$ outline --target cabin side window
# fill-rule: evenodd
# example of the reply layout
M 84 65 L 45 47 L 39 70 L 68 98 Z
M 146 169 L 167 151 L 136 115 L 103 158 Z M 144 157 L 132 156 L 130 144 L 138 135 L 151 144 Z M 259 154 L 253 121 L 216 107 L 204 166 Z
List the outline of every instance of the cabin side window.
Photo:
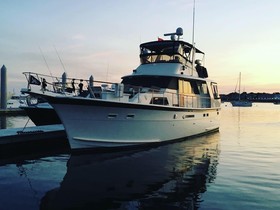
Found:
M 140 87 L 153 88 L 157 87 L 157 89 L 160 88 L 176 89 L 178 88 L 176 79 L 172 77 L 154 76 L 129 76 L 127 77 L 123 77 L 123 79 L 122 83 L 125 85 L 125 89 L 135 87 L 133 88 L 139 89 Z
M 206 82 L 201 81 L 197 81 L 197 86 L 200 94 L 205 95 L 209 95 L 209 93 Z
M 169 105 L 168 101 L 166 97 L 153 97 L 150 102 L 150 104 L 163 105 Z
M 213 95 L 215 99 L 219 99 L 220 98 L 217 85 L 216 83 L 211 83 L 212 91 L 213 91 Z
M 194 98 L 195 90 L 194 83 L 192 81 L 182 80 L 184 79 L 180 79 L 178 80 L 178 84 L 179 102 L 179 106 L 184 107 L 188 106 L 190 102 L 191 105 L 193 103 L 189 101 L 192 101 Z
M 183 85 L 182 89 L 183 87 L 183 93 L 186 94 L 193 94 L 194 92 L 190 82 L 188 81 L 183 81 L 182 85 Z

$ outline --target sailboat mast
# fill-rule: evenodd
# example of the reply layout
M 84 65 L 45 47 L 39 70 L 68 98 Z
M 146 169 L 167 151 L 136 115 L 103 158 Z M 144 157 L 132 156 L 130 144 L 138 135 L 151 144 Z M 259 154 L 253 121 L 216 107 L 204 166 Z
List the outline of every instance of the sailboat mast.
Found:
M 241 88 L 241 71 L 239 74 L 239 99 L 240 101 L 240 96 L 241 92 L 240 94 Z

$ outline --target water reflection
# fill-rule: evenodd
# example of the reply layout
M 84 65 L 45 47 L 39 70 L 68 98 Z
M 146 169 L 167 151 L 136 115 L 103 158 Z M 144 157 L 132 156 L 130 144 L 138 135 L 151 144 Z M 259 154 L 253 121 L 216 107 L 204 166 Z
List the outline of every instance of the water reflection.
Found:
M 0 129 L 6 129 L 7 127 L 7 121 L 6 116 L 0 116 Z
M 44 210 L 49 209 L 141 209 L 178 209 L 198 209 L 202 194 L 207 190 L 208 184 L 212 182 L 216 178 L 219 152 L 219 133 L 210 135 L 159 147 L 142 150 L 127 151 L 111 153 L 72 155 L 68 161 L 67 166 L 67 171 L 60 185 L 60 187 L 47 192 L 41 201 L 40 209 Z
M 0 116 L 0 129 L 15 128 L 20 128 L 25 127 L 34 126 L 34 123 L 26 116 L 7 116 L 4 115 Z

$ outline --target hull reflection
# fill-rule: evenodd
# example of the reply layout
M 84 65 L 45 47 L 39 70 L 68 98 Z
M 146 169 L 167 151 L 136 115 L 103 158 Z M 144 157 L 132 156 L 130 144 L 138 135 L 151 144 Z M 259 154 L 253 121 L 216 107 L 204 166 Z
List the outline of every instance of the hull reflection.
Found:
M 154 208 L 161 209 L 181 208 L 186 209 L 197 209 L 201 200 L 201 196 L 207 189 L 207 183 L 211 183 L 215 179 L 219 153 L 219 133 L 214 134 L 185 141 L 139 151 L 126 151 L 114 153 L 84 154 L 71 156 L 67 164 L 67 172 L 59 188 L 50 191 L 41 199 L 41 209 L 144 209 Z
M 7 127 L 6 116 L 0 116 L 0 129 L 6 129 Z

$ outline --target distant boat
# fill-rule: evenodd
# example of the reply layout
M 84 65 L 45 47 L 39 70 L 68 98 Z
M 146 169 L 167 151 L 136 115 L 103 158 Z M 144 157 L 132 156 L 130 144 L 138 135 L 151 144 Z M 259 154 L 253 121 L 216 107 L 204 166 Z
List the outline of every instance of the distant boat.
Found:
M 231 102 L 232 106 L 237 107 L 252 107 L 252 102 L 244 100 L 241 100 L 237 101 L 233 101 Z
M 240 95 L 241 95 L 240 91 L 241 85 L 241 71 L 239 74 L 238 86 L 239 84 L 238 96 L 238 100 L 232 101 L 231 102 L 231 103 L 233 107 L 252 107 L 252 102 L 248 100 L 241 99 Z
M 26 103 L 26 96 L 24 95 L 12 95 L 10 99 L 7 102 L 7 109 L 16 109 L 20 107 L 20 106 L 24 106 L 28 105 Z

